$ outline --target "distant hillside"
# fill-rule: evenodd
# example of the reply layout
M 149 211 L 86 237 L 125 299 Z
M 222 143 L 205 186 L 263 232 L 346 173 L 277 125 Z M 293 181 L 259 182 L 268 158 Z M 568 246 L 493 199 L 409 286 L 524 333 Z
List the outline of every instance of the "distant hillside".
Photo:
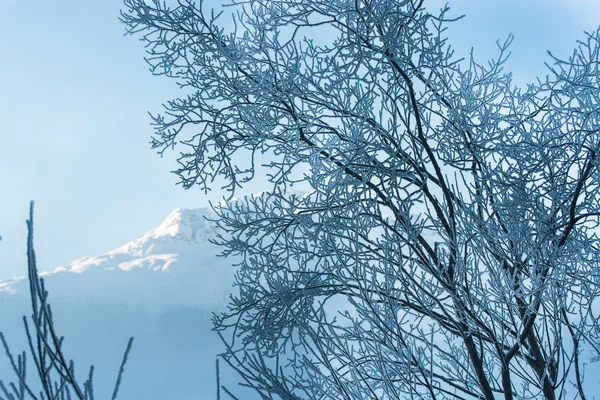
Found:
M 214 217 L 211 209 L 176 209 L 156 228 L 139 238 L 103 255 L 85 257 L 50 272 L 42 273 L 49 291 L 58 333 L 65 336 L 65 355 L 75 360 L 77 374 L 83 382 L 91 363 L 95 363 L 96 398 L 108 398 L 114 384 L 124 349 L 129 337 L 136 336 L 121 388 L 119 399 L 193 400 L 216 399 L 215 356 L 221 351 L 220 340 L 212 331 L 211 312 L 223 309 L 232 290 L 234 270 L 231 259 L 216 258 L 221 250 L 208 241 L 216 236 L 214 224 L 203 217 Z M 0 330 L 4 332 L 14 353 L 20 352 L 26 345 L 21 315 L 29 315 L 28 282 L 25 276 L 0 282 Z M 3 351 L 0 355 L 0 377 L 6 381 L 15 379 Z M 232 382 L 234 375 L 224 368 L 222 380 Z M 32 368 L 29 373 L 30 379 L 34 377 Z M 43 267 L 43 259 L 37 261 Z

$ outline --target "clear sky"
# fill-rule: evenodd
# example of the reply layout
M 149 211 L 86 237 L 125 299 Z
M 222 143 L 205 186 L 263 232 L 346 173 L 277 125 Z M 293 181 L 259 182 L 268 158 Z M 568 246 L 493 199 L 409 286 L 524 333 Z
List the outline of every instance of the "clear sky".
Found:
M 51 269 L 83 256 L 102 254 L 135 238 L 159 224 L 173 209 L 206 206 L 209 199 L 218 200 L 222 194 L 217 190 L 207 197 L 198 190 L 185 191 L 175 184 L 178 178 L 168 172 L 177 166 L 172 156 L 161 159 L 148 146 L 151 130 L 146 111 L 160 111 L 162 103 L 177 95 L 178 89 L 171 80 L 151 76 L 143 60 L 143 47 L 136 37 L 123 37 L 124 26 L 118 22 L 121 0 L 29 0 L 0 0 L 0 236 L 0 280 L 26 273 L 25 243 L 26 235 L 25 222 L 29 200 L 36 200 L 36 247 L 40 269 Z M 466 56 L 472 46 L 480 60 L 495 55 L 495 42 L 513 32 L 515 39 L 507 69 L 513 71 L 517 82 L 523 84 L 545 74 L 544 63 L 548 48 L 561 57 L 570 54 L 576 39 L 583 39 L 583 30 L 595 30 L 600 24 L 600 0 L 457 0 L 450 2 L 454 14 L 466 14 L 466 18 L 454 25 L 449 32 L 454 49 Z M 437 0 L 425 1 L 436 7 L 445 2 Z

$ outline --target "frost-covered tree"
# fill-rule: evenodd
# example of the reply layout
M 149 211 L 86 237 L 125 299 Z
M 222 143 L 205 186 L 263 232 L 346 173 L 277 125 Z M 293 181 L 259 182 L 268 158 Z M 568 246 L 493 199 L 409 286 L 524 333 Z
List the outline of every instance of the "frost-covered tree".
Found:
M 551 59 L 548 77 L 520 91 L 502 70 L 511 38 L 498 46 L 498 57 L 487 64 L 455 57 L 443 33 L 450 19 L 447 7 L 433 14 L 418 0 L 232 0 L 233 22 L 203 8 L 201 1 L 126 0 L 121 20 L 145 42 L 152 73 L 175 78 L 186 94 L 165 104 L 165 113 L 152 116 L 155 129 L 152 146 L 161 153 L 172 147 L 181 150 L 177 172 L 185 189 L 198 185 L 204 190 L 221 181 L 231 193 L 259 175 L 267 176 L 273 187 L 270 193 L 217 206 L 225 255 L 240 255 L 236 294 L 227 313 L 215 317 L 216 327 L 226 344 L 225 358 L 264 399 L 535 398 L 586 398 L 586 390 L 599 379 L 583 370 L 600 348 L 599 312 L 600 274 L 597 228 L 600 213 L 599 164 L 600 128 L 600 32 L 588 33 L 568 60 Z M 308 192 L 300 197 L 286 189 L 294 184 Z

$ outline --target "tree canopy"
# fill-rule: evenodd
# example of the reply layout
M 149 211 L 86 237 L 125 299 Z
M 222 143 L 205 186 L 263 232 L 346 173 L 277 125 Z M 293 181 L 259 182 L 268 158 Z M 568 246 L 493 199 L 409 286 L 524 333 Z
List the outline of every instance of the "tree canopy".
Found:
M 273 186 L 270 192 L 217 206 L 225 255 L 241 256 L 236 282 L 239 291 L 226 314 L 215 316 L 215 325 L 226 345 L 225 360 L 264 398 L 296 399 L 503 398 L 583 398 L 594 377 L 584 377 L 583 365 L 599 353 L 598 301 L 600 272 L 598 251 L 600 111 L 600 31 L 586 34 L 569 59 L 550 59 L 547 78 L 517 89 L 503 69 L 511 39 L 498 45 L 498 57 L 486 63 L 455 57 L 443 31 L 453 19 L 447 7 L 432 13 L 418 0 L 234 0 L 226 11 L 234 13 L 232 25 L 223 15 L 203 9 L 202 2 L 183 0 L 170 4 L 157 1 L 126 0 L 121 19 L 145 44 L 152 73 L 175 78 L 185 95 L 167 102 L 163 113 L 152 116 L 155 131 L 151 146 L 161 152 L 176 148 L 180 151 L 178 174 L 184 187 L 208 190 L 221 181 L 230 194 L 264 173 Z M 288 190 L 292 185 L 306 191 L 304 196 Z

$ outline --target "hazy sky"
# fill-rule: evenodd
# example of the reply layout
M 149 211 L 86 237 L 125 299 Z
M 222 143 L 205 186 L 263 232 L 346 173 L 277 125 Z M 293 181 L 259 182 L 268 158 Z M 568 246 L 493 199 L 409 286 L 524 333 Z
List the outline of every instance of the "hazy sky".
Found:
M 29 200 L 36 200 L 36 247 L 40 269 L 56 268 L 82 256 L 102 254 L 135 238 L 157 225 L 173 208 L 206 206 L 209 198 L 216 200 L 223 194 L 217 190 L 208 197 L 198 190 L 185 191 L 175 184 L 178 178 L 168 172 L 176 167 L 173 156 L 160 159 L 148 146 L 151 130 L 146 111 L 160 111 L 162 103 L 177 95 L 178 89 L 171 80 L 151 76 L 143 60 L 143 47 L 136 37 L 123 37 L 124 26 L 117 21 L 121 0 L 65 0 L 45 1 L 0 0 L 0 188 L 0 280 L 25 273 L 25 222 Z M 561 57 L 570 54 L 576 39 L 583 39 L 583 30 L 595 30 L 600 24 L 600 2 L 596 0 L 450 0 L 455 14 L 467 14 L 449 32 L 454 49 L 466 55 L 472 46 L 480 58 L 495 56 L 495 42 L 513 32 L 515 39 L 507 69 L 513 71 L 517 82 L 523 84 L 545 74 L 544 64 L 548 48 Z M 438 5 L 445 2 L 435 0 L 428 3 Z

